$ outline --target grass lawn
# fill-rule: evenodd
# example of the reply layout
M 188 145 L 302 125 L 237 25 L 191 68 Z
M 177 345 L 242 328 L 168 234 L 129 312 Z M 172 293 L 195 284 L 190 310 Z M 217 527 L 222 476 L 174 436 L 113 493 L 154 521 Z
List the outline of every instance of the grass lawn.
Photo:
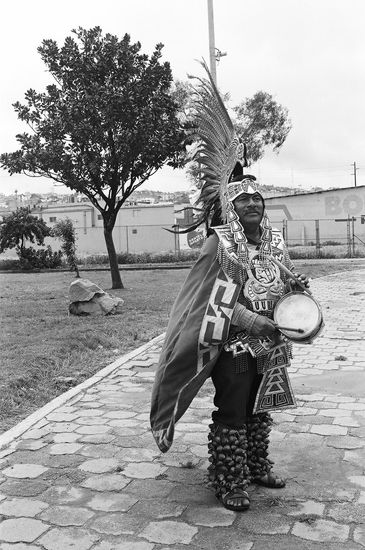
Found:
M 77 317 L 68 315 L 68 288 L 74 277 L 72 273 L 24 273 L 18 274 L 0 273 L 1 366 L 0 403 L 0 432 L 5 431 L 56 396 L 86 379 L 121 355 L 145 343 L 165 330 L 171 306 L 181 285 L 188 273 L 187 269 L 171 270 L 160 270 L 148 271 L 121 271 L 125 289 L 109 291 L 114 295 L 124 299 L 124 311 L 121 315 L 111 316 Z M 360 267 L 356 263 L 330 260 L 318 261 L 305 260 L 296 262 L 298 270 L 314 277 Z M 106 271 L 80 273 L 108 291 L 111 285 L 110 273 Z

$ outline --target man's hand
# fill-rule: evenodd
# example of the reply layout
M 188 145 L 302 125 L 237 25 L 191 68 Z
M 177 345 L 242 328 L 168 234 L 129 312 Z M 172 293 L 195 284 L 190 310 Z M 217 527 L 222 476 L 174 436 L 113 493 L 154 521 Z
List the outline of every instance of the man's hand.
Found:
M 304 274 L 302 274 L 294 273 L 295 277 L 300 280 L 300 281 L 304 286 L 308 288 L 309 286 L 309 278 Z M 291 278 L 290 283 L 292 290 L 299 290 L 297 291 L 303 290 L 301 286 L 293 280 Z
M 250 335 L 256 337 L 265 337 L 267 336 L 276 338 L 280 334 L 274 322 L 268 318 L 262 315 L 258 315 L 254 322 L 251 330 Z

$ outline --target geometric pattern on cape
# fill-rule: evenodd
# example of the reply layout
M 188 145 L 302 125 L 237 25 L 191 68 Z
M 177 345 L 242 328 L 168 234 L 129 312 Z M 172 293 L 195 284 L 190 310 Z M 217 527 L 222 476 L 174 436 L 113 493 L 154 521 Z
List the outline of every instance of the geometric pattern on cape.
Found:
M 237 301 L 241 287 L 239 284 L 234 281 L 220 269 L 212 289 L 200 331 L 198 342 L 198 360 L 197 369 L 199 373 L 208 362 L 212 360 L 217 353 L 217 346 L 221 344 L 227 339 L 234 307 Z
M 253 413 L 256 414 L 274 410 L 296 407 L 296 403 L 294 395 L 287 372 L 287 367 L 290 363 L 287 351 L 285 344 L 277 347 L 268 354 L 266 367 L 256 398 Z

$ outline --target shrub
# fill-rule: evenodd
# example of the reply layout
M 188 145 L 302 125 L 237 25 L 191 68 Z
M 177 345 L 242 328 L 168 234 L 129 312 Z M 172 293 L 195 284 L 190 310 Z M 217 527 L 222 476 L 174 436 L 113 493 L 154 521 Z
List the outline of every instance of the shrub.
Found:
M 83 259 L 83 264 L 86 265 L 109 265 L 109 259 L 107 255 L 91 255 L 93 256 L 88 256 Z
M 118 263 L 122 265 L 135 264 L 146 264 L 186 262 L 194 262 L 198 257 L 201 251 L 197 250 L 190 251 L 182 251 L 179 255 L 174 253 L 145 253 L 135 254 L 124 252 L 117 254 Z M 84 265 L 109 265 L 109 260 L 107 255 L 93 255 L 84 259 Z
M 198 258 L 200 251 L 197 250 L 193 251 L 184 251 L 179 254 L 171 253 L 160 253 L 156 254 L 148 253 L 135 254 L 127 253 L 122 253 L 118 254 L 118 263 L 123 264 L 145 264 L 149 263 L 153 264 L 160 263 L 166 263 L 189 262 L 194 261 Z
M 10 270 L 16 270 L 20 269 L 19 262 L 19 260 L 17 259 L 6 259 L 4 260 L 0 260 L 0 270 L 5 270 L 3 271 Z
M 324 252 L 320 249 L 319 254 L 316 249 L 308 250 L 294 250 L 290 249 L 289 251 L 290 257 L 292 260 L 299 259 L 331 259 L 338 258 L 334 252 Z
M 62 266 L 62 252 L 60 251 L 53 252 L 49 245 L 44 249 L 35 250 L 33 247 L 23 248 L 22 255 L 19 259 L 19 267 L 24 270 L 28 270 L 36 268 L 40 269 L 45 268 L 52 269 Z
M 49 236 L 51 231 L 44 221 L 30 214 L 30 210 L 26 207 L 22 207 L 5 216 L 4 220 L 0 224 L 0 252 L 15 248 L 19 257 L 21 257 L 25 248 L 25 242 L 37 243 L 39 245 L 43 245 L 45 237 Z
M 52 230 L 52 235 L 61 240 L 61 252 L 65 255 L 66 259 L 71 271 L 76 271 L 76 277 L 79 278 L 80 277 L 78 268 L 77 264 L 76 249 L 76 232 L 72 220 L 68 218 L 57 221 Z
M 326 240 L 328 241 L 321 242 L 321 246 L 336 246 L 344 244 L 338 241 L 330 240 Z

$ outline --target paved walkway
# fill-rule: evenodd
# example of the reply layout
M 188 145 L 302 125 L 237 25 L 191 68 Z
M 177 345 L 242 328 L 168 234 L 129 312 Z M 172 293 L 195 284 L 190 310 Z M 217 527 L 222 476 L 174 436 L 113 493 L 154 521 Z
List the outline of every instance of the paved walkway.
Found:
M 170 452 L 162 456 L 153 442 L 148 423 L 150 391 L 161 342 L 161 337 L 120 359 L 87 382 L 58 398 L 14 428 L 0 437 L 0 515 L 0 550 L 184 550 L 188 549 L 219 550 L 352 550 L 365 548 L 365 270 L 325 277 L 313 282 L 312 289 L 321 302 L 327 326 L 322 336 L 311 346 L 296 346 L 292 372 L 293 383 L 298 399 L 298 409 L 275 414 L 275 427 L 272 438 L 272 453 L 278 473 L 287 478 L 287 488 L 279 490 L 251 487 L 251 510 L 242 514 L 236 514 L 218 505 L 211 491 L 205 487 L 207 426 L 211 409 L 212 392 L 209 383 L 205 386 L 177 427 L 175 442 Z

